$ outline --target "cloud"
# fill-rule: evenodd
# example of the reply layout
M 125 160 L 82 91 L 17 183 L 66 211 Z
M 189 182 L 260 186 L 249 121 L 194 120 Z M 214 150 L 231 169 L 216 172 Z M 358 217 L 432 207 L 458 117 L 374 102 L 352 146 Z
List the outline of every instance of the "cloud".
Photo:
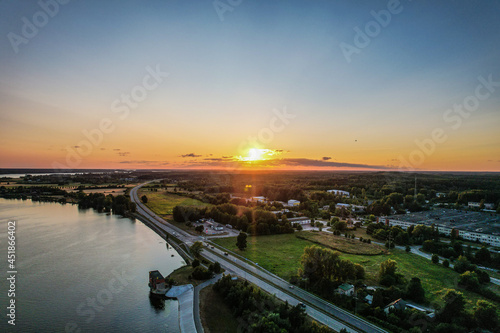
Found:
M 190 153 L 188 154 L 181 155 L 179 156 L 185 158 L 190 157 L 194 158 L 198 157 L 200 157 L 203 155 L 199 155 L 192 153 Z
M 130 152 L 118 152 L 118 155 L 124 157 L 122 156 L 126 156 L 130 154 Z
M 268 159 L 255 161 L 247 161 L 234 157 L 233 159 L 215 158 L 206 158 L 200 161 L 190 161 L 190 163 L 183 164 L 183 166 L 190 167 L 207 167 L 236 168 L 250 166 L 254 167 L 291 168 L 349 168 L 382 170 L 393 169 L 396 167 L 390 166 L 385 166 L 362 164 L 343 162 L 338 162 L 301 158 Z
M 167 165 L 171 164 L 169 162 L 161 161 L 140 160 L 139 160 L 128 160 L 124 161 L 120 161 L 117 163 L 124 164 L 139 164 L 151 166 L 156 166 Z
M 343 167 L 354 168 L 379 169 L 387 169 L 387 166 L 381 166 L 375 165 L 361 164 L 342 162 L 334 162 L 330 161 L 318 160 L 303 158 L 287 158 L 285 159 L 280 159 L 265 161 L 263 162 L 273 162 L 273 165 L 289 166 L 302 167 L 335 167 L 339 168 Z
M 324 161 L 327 161 L 331 159 L 331 157 L 322 157 L 323 162 Z

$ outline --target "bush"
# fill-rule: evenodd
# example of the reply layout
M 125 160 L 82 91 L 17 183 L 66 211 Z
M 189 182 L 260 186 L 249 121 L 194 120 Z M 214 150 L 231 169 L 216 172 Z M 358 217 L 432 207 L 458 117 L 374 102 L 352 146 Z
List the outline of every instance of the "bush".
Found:
M 433 254 L 431 258 L 431 259 L 434 264 L 438 264 L 439 262 L 439 256 L 437 254 Z
M 448 268 L 450 265 L 450 263 L 446 258 L 442 263 L 444 267 Z
M 192 277 L 197 280 L 206 280 L 211 278 L 213 273 L 204 268 L 200 266 L 198 266 L 193 270 Z
M 195 268 L 199 266 L 200 266 L 200 261 L 198 259 L 194 259 L 196 260 L 193 260 L 192 264 L 191 264 L 193 268 Z

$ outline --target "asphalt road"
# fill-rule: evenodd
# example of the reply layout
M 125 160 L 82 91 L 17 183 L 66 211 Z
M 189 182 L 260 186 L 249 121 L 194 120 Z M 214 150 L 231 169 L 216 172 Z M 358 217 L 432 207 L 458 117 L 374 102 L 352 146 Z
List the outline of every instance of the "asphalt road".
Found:
M 302 301 L 306 306 L 306 311 L 309 316 L 315 320 L 337 331 L 345 327 L 350 332 L 362 332 L 377 333 L 386 331 L 376 326 L 297 287 L 290 289 L 290 284 L 282 279 L 273 274 L 242 260 L 231 254 L 225 256 L 221 250 L 205 248 L 201 255 L 212 261 L 218 261 L 223 268 L 234 275 L 237 275 L 255 284 L 269 293 L 274 295 L 283 301 L 288 301 L 291 305 L 295 305 Z M 132 189 L 130 193 L 131 198 L 137 205 L 137 212 L 142 215 L 159 228 L 175 236 L 180 240 L 190 246 L 196 241 L 201 240 L 199 236 L 192 235 L 166 222 L 142 204 L 137 195 L 137 190 L 146 183 L 144 183 Z

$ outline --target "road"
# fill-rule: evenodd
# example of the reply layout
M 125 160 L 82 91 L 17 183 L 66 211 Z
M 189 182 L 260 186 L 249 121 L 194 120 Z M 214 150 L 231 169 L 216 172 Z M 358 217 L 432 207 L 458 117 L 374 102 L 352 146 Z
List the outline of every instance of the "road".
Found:
M 273 274 L 255 266 L 247 261 L 243 261 L 232 254 L 224 255 L 222 250 L 205 248 L 201 255 L 211 261 L 218 261 L 223 268 L 234 275 L 237 275 L 255 284 L 269 293 L 274 295 L 283 301 L 288 301 L 291 305 L 295 305 L 302 301 L 306 306 L 306 311 L 309 316 L 315 320 L 339 332 L 343 327 L 349 332 L 362 332 L 377 333 L 386 331 L 340 308 L 317 297 L 306 291 L 299 288 L 290 289 L 290 284 L 282 279 Z M 148 183 L 144 183 L 134 188 L 130 191 L 130 195 L 133 202 L 137 203 L 137 212 L 157 227 L 174 236 L 190 247 L 195 241 L 201 240 L 199 236 L 192 235 L 165 221 L 142 204 L 137 194 L 138 189 Z

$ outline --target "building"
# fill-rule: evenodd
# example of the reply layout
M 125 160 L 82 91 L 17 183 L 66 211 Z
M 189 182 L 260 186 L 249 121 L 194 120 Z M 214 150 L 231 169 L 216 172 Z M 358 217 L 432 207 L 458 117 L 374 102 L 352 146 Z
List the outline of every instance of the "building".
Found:
M 311 218 L 307 217 L 297 217 L 295 218 L 289 218 L 288 221 L 293 225 L 295 223 L 297 223 L 303 225 L 310 224 L 311 222 Z
M 468 207 L 471 208 L 480 208 L 481 204 L 480 202 L 468 202 Z M 486 209 L 490 209 L 490 210 L 494 209 L 494 204 L 492 203 L 484 203 L 484 208 Z
M 260 202 L 265 203 L 267 200 L 267 198 L 263 196 L 255 196 L 257 197 L 252 197 L 250 200 L 253 202 Z
M 437 192 L 436 195 L 436 197 L 441 198 L 442 198 L 446 197 L 446 193 L 442 192 Z
M 331 190 L 327 190 L 328 193 L 334 193 L 332 194 L 343 196 L 350 197 L 350 193 L 346 191 L 333 189 Z
M 354 288 L 354 286 L 350 284 L 344 283 L 345 284 L 341 284 L 336 290 L 337 293 L 343 295 L 349 296 L 353 296 L 355 291 Z
M 401 299 L 396 300 L 389 304 L 384 308 L 384 312 L 388 315 L 391 310 L 405 310 L 407 305 L 405 301 L 404 300 L 400 298 Z
M 401 216 L 401 219 L 399 219 L 388 217 L 378 217 L 376 222 L 383 223 L 388 226 L 398 226 L 405 230 L 412 225 L 415 226 L 419 225 L 434 226 L 438 231 L 439 233 L 450 237 L 454 229 L 455 236 L 458 236 L 465 240 L 475 242 L 485 243 L 496 247 L 500 247 L 500 235 L 496 234 L 483 233 L 481 228 L 477 228 L 473 230 L 462 230 L 460 225 L 454 226 L 450 224 L 448 225 L 444 225 L 439 223 L 435 220 L 423 219 L 412 221 L 410 221 L 411 217 L 405 220 L 405 216 Z M 453 223 L 457 223 L 455 219 L 452 219 Z M 484 213 L 475 213 L 478 214 L 486 214 Z M 437 221 L 442 221 L 441 218 Z
M 289 200 L 288 201 L 287 205 L 291 207 L 298 206 L 300 205 L 300 201 L 291 199 Z
M 335 207 L 336 209 L 340 209 L 343 208 L 348 209 L 350 208 L 350 204 L 340 203 L 336 204 Z

